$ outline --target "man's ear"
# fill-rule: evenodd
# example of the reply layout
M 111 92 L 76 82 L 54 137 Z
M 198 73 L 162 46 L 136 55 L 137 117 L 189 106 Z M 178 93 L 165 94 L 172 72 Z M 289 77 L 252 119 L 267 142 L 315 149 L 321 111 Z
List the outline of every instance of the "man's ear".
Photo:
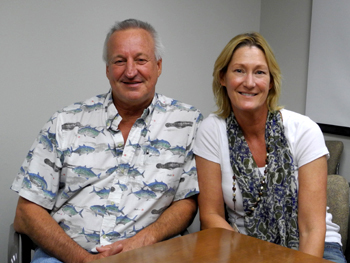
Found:
M 162 59 L 159 59 L 157 62 L 158 73 L 158 77 L 161 75 L 162 71 Z

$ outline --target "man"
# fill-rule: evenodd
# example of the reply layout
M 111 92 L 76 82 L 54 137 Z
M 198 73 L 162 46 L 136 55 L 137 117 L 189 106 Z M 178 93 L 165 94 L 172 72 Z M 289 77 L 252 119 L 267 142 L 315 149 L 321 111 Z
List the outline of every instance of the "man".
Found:
M 39 247 L 34 257 L 40 259 L 50 257 L 53 262 L 87 262 L 154 243 L 177 235 L 185 230 L 192 221 L 196 211 L 196 195 L 198 191 L 198 183 L 192 149 L 193 140 L 202 116 L 198 110 L 188 105 L 155 93 L 156 82 L 162 71 L 162 45 L 156 32 L 148 23 L 133 19 L 114 24 L 106 38 L 104 50 L 104 59 L 106 63 L 106 74 L 111 86 L 110 92 L 70 106 L 54 114 L 40 132 L 12 186 L 13 190 L 20 194 L 14 223 L 15 231 L 27 234 Z

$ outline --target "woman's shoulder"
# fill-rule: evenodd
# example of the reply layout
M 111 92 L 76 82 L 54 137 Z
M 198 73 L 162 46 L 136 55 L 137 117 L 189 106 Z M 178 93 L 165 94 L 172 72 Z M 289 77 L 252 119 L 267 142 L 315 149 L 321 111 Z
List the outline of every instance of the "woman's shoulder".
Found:
M 312 120 L 307 116 L 296 112 L 285 109 L 280 110 L 280 111 L 282 115 L 283 123 L 285 127 L 304 128 L 315 128 L 319 126 Z
M 225 119 L 222 118 L 215 114 L 211 114 L 205 118 L 200 125 L 198 131 L 197 137 L 206 136 L 217 136 L 222 133 L 225 133 L 226 129 L 226 124 Z
M 202 126 L 205 122 L 205 125 L 211 125 L 215 124 L 220 125 L 225 124 L 225 119 L 224 119 L 213 113 L 209 114 L 203 121 Z

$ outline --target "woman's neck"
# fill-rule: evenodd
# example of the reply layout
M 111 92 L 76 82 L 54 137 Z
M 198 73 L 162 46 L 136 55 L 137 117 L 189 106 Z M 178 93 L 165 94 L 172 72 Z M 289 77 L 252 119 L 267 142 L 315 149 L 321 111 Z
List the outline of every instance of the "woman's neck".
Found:
M 268 112 L 267 110 L 264 112 L 259 112 L 259 114 L 249 113 L 245 112 L 241 114 L 235 114 L 236 119 L 242 131 L 249 148 L 258 167 L 264 167 L 266 160 L 266 156 L 267 152 L 266 150 L 265 135 L 265 131 L 266 121 Z

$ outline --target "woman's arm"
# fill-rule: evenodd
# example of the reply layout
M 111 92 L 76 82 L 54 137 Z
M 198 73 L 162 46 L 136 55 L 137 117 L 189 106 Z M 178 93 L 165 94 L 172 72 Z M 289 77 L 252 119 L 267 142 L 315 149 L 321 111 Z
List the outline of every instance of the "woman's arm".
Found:
M 326 155 L 306 164 L 299 168 L 299 174 L 298 215 L 299 232 L 300 238 L 299 250 L 306 253 L 320 257 L 322 257 L 324 252 L 325 235 L 326 229 L 326 224 L 325 220 L 326 216 L 326 201 L 327 199 L 326 195 L 327 187 L 327 164 Z
M 201 229 L 215 228 L 215 227 L 228 229 L 232 231 L 234 230 L 230 225 L 225 218 L 225 212 L 223 195 L 221 183 L 222 183 L 221 174 L 221 169 L 220 164 L 209 161 L 201 157 L 196 156 L 196 162 L 198 177 L 199 186 L 200 192 L 198 196 L 198 201 L 201 225 Z

